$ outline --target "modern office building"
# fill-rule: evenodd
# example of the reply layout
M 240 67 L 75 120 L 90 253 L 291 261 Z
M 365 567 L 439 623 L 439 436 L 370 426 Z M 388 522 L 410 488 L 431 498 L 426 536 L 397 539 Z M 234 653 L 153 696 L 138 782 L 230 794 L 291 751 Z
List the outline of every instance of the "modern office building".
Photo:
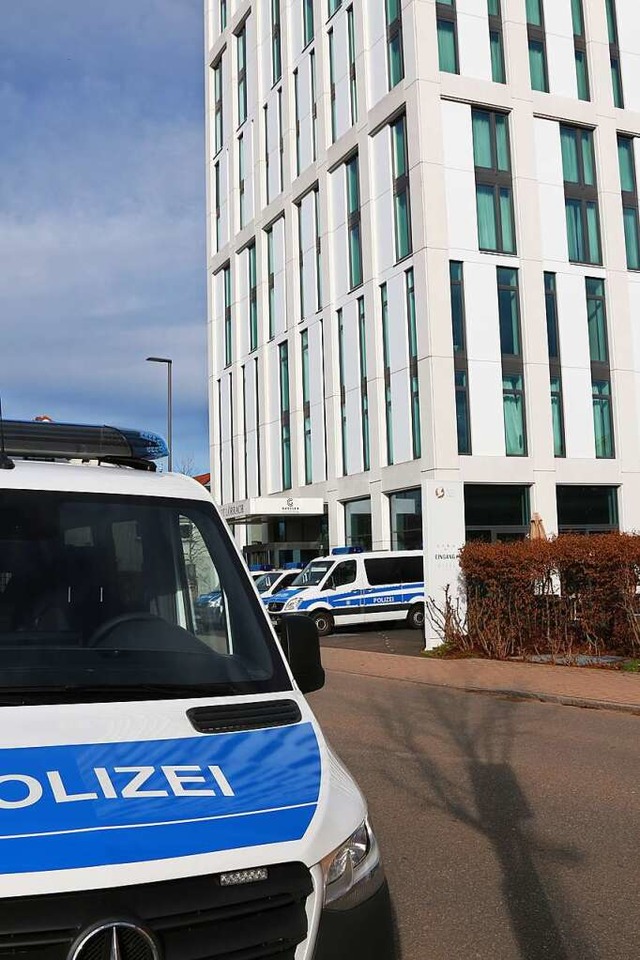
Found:
M 213 490 L 251 559 L 282 561 L 316 553 L 319 546 L 356 543 L 376 549 L 424 546 L 432 585 L 456 579 L 456 549 L 466 538 L 500 539 L 526 535 L 531 513 L 540 513 L 547 531 L 640 529 L 640 251 L 638 217 L 640 158 L 640 14 L 635 0 L 216 0 L 207 0 L 206 23 L 211 467 Z

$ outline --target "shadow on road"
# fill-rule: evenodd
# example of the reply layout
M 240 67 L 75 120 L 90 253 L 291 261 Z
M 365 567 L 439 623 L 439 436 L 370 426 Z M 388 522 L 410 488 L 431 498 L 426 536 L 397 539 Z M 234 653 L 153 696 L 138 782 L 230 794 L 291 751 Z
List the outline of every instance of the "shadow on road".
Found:
M 376 714 L 401 751 L 409 751 L 419 765 L 424 791 L 416 792 L 420 802 L 449 815 L 484 837 L 490 844 L 501 872 L 504 902 L 521 960 L 595 960 L 596 955 L 580 935 L 559 890 L 553 889 L 550 880 L 545 880 L 540 865 L 556 863 L 576 865 L 583 859 L 575 847 L 550 847 L 536 838 L 533 814 L 511 762 L 518 705 L 501 701 L 454 697 L 444 693 L 430 693 L 425 712 L 420 719 L 429 724 L 427 735 L 421 723 L 419 731 L 408 719 L 416 720 L 415 712 L 394 709 L 387 699 L 376 704 Z M 449 774 L 430 754 L 427 743 L 434 738 L 441 741 L 437 746 L 450 756 L 453 748 L 466 769 L 467 777 Z M 403 790 L 411 789 L 406 779 L 397 778 L 396 785 Z

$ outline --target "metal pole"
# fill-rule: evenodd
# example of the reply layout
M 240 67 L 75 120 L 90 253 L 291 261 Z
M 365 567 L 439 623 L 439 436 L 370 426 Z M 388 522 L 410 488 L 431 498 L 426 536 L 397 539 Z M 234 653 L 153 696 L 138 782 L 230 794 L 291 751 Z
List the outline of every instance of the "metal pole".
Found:
M 171 473 L 173 466 L 172 430 L 173 413 L 172 408 L 172 361 L 170 358 L 167 362 L 168 382 L 168 467 L 169 472 Z

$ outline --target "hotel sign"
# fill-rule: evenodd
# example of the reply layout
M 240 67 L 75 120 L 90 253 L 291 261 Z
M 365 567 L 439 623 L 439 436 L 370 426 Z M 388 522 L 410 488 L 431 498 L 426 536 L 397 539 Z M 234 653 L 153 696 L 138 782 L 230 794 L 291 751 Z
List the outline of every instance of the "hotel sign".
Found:
M 280 498 L 260 497 L 225 504 L 220 507 L 220 512 L 224 519 L 231 523 L 240 522 L 262 518 L 279 517 L 295 515 L 300 516 L 316 516 L 324 514 L 324 502 L 322 498 L 297 497 Z

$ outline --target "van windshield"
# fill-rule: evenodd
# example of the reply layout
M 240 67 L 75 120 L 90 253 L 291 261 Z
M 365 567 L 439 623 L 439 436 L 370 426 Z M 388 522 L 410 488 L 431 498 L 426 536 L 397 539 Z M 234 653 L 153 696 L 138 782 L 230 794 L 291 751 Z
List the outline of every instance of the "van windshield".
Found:
M 303 571 L 296 577 L 291 585 L 292 587 L 309 586 L 314 586 L 319 584 L 333 564 L 331 559 L 326 561 L 311 561 Z
M 3 491 L 0 497 L 0 703 L 138 699 L 242 694 L 290 689 L 290 681 L 241 564 L 212 505 L 205 502 L 33 491 Z

